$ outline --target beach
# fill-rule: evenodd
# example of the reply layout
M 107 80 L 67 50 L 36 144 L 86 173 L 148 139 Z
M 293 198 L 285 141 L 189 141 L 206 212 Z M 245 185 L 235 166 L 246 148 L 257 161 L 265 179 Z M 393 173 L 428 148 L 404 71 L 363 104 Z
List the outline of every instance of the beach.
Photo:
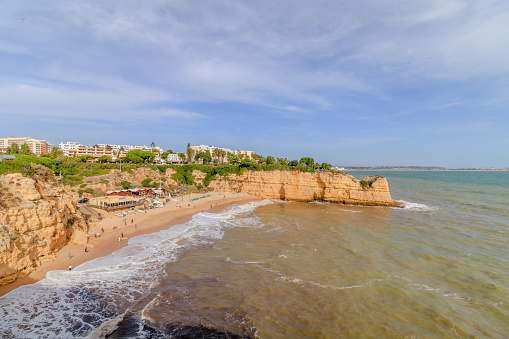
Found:
M 0 336 L 12 338 L 153 338 L 176 337 L 253 338 L 507 338 L 509 331 L 509 265 L 506 252 L 508 245 L 509 172 L 441 172 L 394 171 L 390 172 L 354 172 L 359 179 L 371 174 L 387 176 L 393 199 L 402 203 L 404 208 L 354 206 L 319 202 L 303 203 L 245 197 L 237 194 L 204 198 L 196 208 L 188 206 L 188 214 L 182 215 L 174 210 L 168 213 L 176 219 L 155 214 L 137 215 L 135 231 L 128 225 L 118 229 L 123 218 L 114 217 L 104 232 L 111 240 L 95 240 L 92 232 L 90 259 L 69 272 L 68 250 L 58 253 L 61 266 L 36 283 L 23 286 L 0 297 Z M 147 233 L 134 236 L 143 223 Z M 82 246 L 72 261 L 85 254 Z M 118 231 L 124 232 L 124 239 L 118 243 Z M 104 223 L 90 230 L 100 230 Z
M 241 193 L 221 192 L 209 192 L 205 193 L 196 193 L 173 198 L 171 202 L 162 207 L 149 210 L 145 213 L 128 214 L 124 217 L 115 216 L 121 210 L 105 211 L 96 209 L 103 216 L 103 220 L 90 222 L 89 234 L 90 238 L 86 246 L 69 243 L 55 254 L 55 260 L 44 262 L 29 275 L 18 279 L 9 284 L 0 286 L 0 297 L 21 286 L 34 283 L 45 278 L 48 271 L 68 270 L 70 264 L 74 268 L 85 262 L 108 255 L 128 245 L 128 240 L 133 237 L 156 232 L 166 229 L 174 225 L 184 223 L 190 220 L 194 214 L 204 211 L 212 213 L 220 212 L 233 204 L 241 204 L 259 199 L 253 196 Z M 96 232 L 101 237 L 95 237 Z

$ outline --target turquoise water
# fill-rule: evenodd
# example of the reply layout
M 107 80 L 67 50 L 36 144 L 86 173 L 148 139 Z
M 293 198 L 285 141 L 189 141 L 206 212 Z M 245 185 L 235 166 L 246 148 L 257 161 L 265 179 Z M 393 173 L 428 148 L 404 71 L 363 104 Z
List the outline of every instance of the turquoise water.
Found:
M 465 184 L 480 185 L 504 187 L 509 187 L 509 171 L 350 171 L 349 173 L 358 178 L 362 178 L 375 173 L 388 178 L 400 178 L 426 180 Z
M 405 208 L 365 207 L 329 204 L 264 201 L 237 206 L 221 214 L 199 213 L 188 223 L 172 227 L 166 231 L 131 239 L 130 245 L 108 257 L 85 264 L 70 272 L 54 272 L 40 283 L 18 289 L 0 299 L 0 334 L 9 337 L 95 337 L 108 332 L 111 338 L 162 338 L 166 337 L 263 338 L 508 338 L 509 334 L 509 203 L 508 185 L 509 172 L 437 172 L 397 171 L 351 172 L 357 178 L 375 174 L 387 176 L 393 198 L 404 203 Z

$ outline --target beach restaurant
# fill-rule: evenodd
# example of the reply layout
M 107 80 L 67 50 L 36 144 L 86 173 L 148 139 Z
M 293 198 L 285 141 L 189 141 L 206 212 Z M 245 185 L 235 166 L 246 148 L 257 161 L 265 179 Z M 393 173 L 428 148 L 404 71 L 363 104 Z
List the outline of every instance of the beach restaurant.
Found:
M 107 191 L 106 194 L 107 196 L 140 197 L 153 197 L 158 196 L 160 197 L 165 196 L 166 192 L 164 189 L 139 188 L 138 188 L 136 189 L 128 189 L 111 191 Z
M 144 204 L 143 200 L 139 197 L 131 197 L 127 196 L 123 197 L 117 196 L 109 196 L 103 197 L 91 198 L 90 202 L 90 206 L 106 210 L 126 208 L 142 205 Z

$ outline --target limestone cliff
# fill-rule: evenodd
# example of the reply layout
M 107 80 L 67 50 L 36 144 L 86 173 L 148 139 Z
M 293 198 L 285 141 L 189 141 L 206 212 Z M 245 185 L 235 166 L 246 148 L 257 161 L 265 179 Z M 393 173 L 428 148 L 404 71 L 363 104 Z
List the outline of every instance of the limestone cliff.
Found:
M 210 182 L 210 186 L 218 191 L 247 193 L 264 199 L 280 199 L 290 201 L 317 201 L 370 206 L 399 206 L 399 203 L 393 201 L 390 194 L 387 180 L 379 176 L 368 177 L 359 181 L 349 174 L 326 172 L 314 172 L 316 173 L 293 171 L 246 171 L 241 175 L 230 175 L 226 177 L 216 176 L 216 180 Z
M 61 184 L 56 182 L 51 171 L 44 167 L 35 165 L 35 174 L 31 177 L 25 177 L 20 174 L 5 174 L 0 176 L 0 285 L 8 283 L 17 278 L 27 275 L 43 262 L 54 258 L 54 254 L 69 241 L 80 244 L 85 244 L 88 240 L 86 220 L 76 206 L 78 195 L 66 192 Z

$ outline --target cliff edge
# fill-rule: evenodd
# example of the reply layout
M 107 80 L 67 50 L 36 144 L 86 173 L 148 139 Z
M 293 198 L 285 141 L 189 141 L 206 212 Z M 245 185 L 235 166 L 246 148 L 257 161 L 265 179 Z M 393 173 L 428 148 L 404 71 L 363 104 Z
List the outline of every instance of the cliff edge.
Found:
M 225 177 L 217 176 L 209 185 L 217 191 L 230 192 L 242 192 L 266 199 L 280 199 L 288 201 L 319 201 L 344 204 L 371 206 L 400 206 L 400 203 L 393 201 L 391 197 L 387 180 L 380 176 L 373 176 L 358 180 L 351 175 L 342 173 L 322 172 L 276 171 L 246 171 L 240 175 L 232 174 Z
M 55 259 L 53 254 L 69 242 L 80 244 L 85 244 L 88 240 L 86 220 L 76 206 L 78 195 L 66 192 L 61 184 L 56 182 L 50 170 L 38 165 L 34 165 L 35 173 L 32 177 L 25 177 L 18 173 L 0 175 L 0 285 L 7 284 L 20 277 L 27 275 L 43 262 Z

